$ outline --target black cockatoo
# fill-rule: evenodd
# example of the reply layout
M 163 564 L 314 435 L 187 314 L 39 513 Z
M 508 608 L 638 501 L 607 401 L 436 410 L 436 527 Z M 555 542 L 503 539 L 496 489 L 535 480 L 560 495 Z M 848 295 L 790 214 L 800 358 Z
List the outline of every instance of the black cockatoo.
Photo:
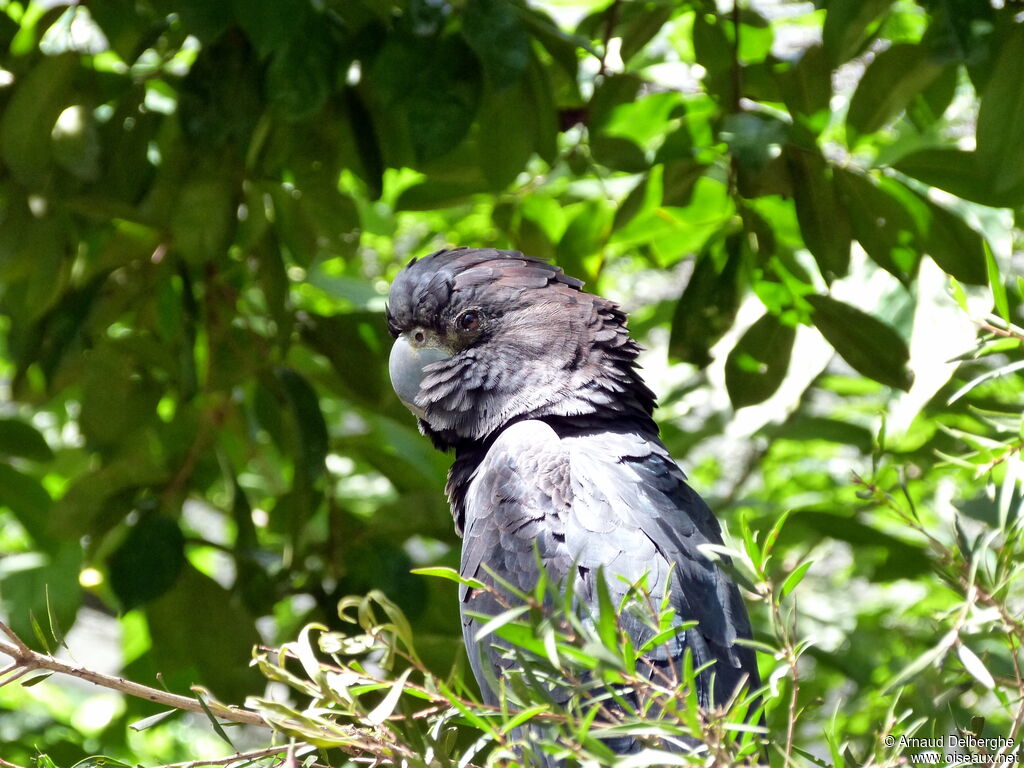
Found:
M 754 652 L 735 642 L 752 634 L 740 593 L 725 573 L 699 549 L 702 544 L 721 544 L 719 524 L 662 445 L 652 414 L 656 399 L 637 373 L 638 345 L 628 336 L 625 314 L 612 301 L 582 291 L 582 282 L 543 260 L 512 251 L 456 248 L 411 261 L 393 282 L 386 317 L 394 340 L 389 369 L 396 394 L 419 419 L 420 428 L 440 449 L 456 451 L 446 487 L 456 528 L 463 539 L 461 575 L 494 585 L 491 572 L 528 593 L 538 579 L 538 557 L 551 576 L 575 592 L 577 603 L 597 607 L 596 581 L 603 573 L 615 606 L 645 573 L 651 595 L 667 593 L 678 620 L 699 623 L 653 653 L 652 663 L 680 666 L 686 647 L 692 652 L 694 668 L 713 662 L 696 680 L 701 707 L 725 703 L 740 685 L 759 686 Z M 488 591 L 461 589 L 464 638 L 473 670 L 487 700 L 496 700 L 489 684 L 507 663 L 495 648 L 480 648 L 473 640 L 481 621 L 470 614 L 495 615 L 504 609 Z M 620 617 L 637 646 L 651 634 L 646 624 Z

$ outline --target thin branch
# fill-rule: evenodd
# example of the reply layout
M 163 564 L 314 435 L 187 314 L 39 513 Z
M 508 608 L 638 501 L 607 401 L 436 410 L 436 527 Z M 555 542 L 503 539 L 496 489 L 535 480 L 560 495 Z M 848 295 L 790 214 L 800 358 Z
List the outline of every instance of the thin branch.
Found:
M 162 766 L 158 768 L 199 768 L 203 766 L 220 766 L 242 761 L 251 761 L 265 757 L 269 757 L 287 752 L 290 748 L 289 744 L 275 746 L 246 752 L 237 753 L 228 757 L 173 763 Z
M 105 688 L 116 690 L 122 693 L 173 708 L 204 714 L 204 709 L 197 699 L 167 692 L 118 677 L 104 674 L 56 659 L 52 656 L 31 650 L 4 622 L 0 621 L 0 632 L 9 637 L 10 641 L 0 640 L 0 653 L 12 658 L 15 665 L 26 672 L 41 669 L 75 677 Z M 257 712 L 235 707 L 230 707 L 214 701 L 207 701 L 207 706 L 215 715 L 228 721 L 267 728 L 271 727 Z

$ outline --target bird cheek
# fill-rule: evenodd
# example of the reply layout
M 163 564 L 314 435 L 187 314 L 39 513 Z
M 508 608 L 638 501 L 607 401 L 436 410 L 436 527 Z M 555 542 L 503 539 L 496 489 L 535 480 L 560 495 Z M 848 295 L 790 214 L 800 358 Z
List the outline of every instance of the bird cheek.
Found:
M 445 350 L 431 346 L 414 347 L 403 334 L 394 342 L 389 359 L 389 371 L 392 384 L 397 395 L 404 405 L 418 417 L 424 418 L 423 409 L 415 405 L 416 398 L 420 391 L 420 386 L 424 376 L 424 367 L 448 358 L 450 354 Z

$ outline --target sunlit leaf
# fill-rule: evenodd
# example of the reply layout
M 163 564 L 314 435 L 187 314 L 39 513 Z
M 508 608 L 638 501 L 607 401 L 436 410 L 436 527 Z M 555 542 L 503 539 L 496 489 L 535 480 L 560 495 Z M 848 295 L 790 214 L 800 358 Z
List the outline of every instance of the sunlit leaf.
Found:
M 913 374 L 908 369 L 909 351 L 905 342 L 891 326 L 856 308 L 826 296 L 815 295 L 806 297 L 814 308 L 812 320 L 825 337 L 854 369 L 866 376 L 894 388 L 908 391 L 913 381 Z

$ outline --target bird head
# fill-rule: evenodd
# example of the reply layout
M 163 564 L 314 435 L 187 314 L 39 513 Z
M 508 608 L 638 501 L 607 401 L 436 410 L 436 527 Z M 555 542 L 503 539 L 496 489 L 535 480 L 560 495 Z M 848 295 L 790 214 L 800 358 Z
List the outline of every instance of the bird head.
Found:
M 626 316 L 614 303 L 581 290 L 583 283 L 547 262 L 512 251 L 460 248 L 440 251 L 421 259 L 413 259 L 398 275 L 391 288 L 387 311 L 388 328 L 395 339 L 389 364 L 392 383 L 399 398 L 419 419 L 421 428 L 442 449 L 487 439 L 511 422 L 522 418 L 569 417 L 596 413 L 650 415 L 655 400 L 634 369 L 639 348 L 625 329 Z

